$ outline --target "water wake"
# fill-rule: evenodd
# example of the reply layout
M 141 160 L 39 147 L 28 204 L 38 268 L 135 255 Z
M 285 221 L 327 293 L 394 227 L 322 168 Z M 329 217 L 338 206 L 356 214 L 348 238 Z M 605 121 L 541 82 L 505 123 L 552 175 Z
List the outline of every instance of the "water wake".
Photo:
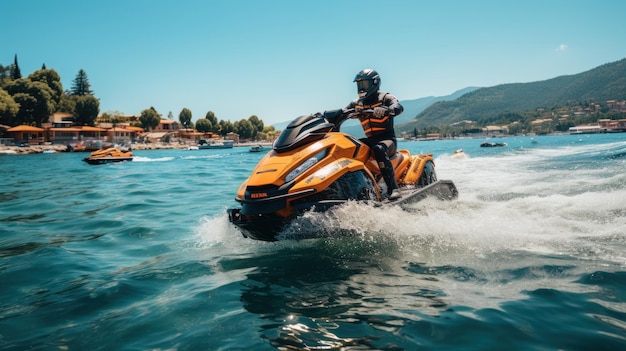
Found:
M 139 156 L 134 156 L 133 158 L 133 162 L 166 162 L 171 161 L 175 159 L 174 157 L 164 157 L 154 158 Z

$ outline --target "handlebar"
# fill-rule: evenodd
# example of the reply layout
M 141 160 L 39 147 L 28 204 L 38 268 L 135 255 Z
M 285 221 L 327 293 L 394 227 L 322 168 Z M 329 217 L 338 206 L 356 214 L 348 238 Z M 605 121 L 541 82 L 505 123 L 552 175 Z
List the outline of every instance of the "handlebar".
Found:
M 360 114 L 368 113 L 372 113 L 375 111 L 372 109 L 363 109 L 358 111 L 355 109 L 351 109 L 351 112 L 347 114 L 350 116 L 358 116 Z M 350 118 L 352 117 L 348 117 Z
M 370 114 L 374 113 L 374 109 L 367 109 L 357 110 L 353 108 L 345 110 L 340 109 L 325 111 L 321 115 L 326 121 L 335 125 L 333 129 L 335 131 L 339 131 L 341 125 L 345 120 L 355 118 L 362 114 Z M 386 113 L 389 114 L 390 110 Z

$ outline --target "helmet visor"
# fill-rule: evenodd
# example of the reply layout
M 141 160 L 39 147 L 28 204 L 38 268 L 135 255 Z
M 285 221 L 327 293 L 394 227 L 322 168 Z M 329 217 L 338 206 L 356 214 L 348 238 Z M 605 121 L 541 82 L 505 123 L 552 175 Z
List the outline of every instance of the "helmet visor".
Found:
M 370 80 L 366 79 L 364 80 L 359 80 L 355 83 L 357 83 L 357 86 L 358 92 L 365 92 L 369 90 L 373 85 L 373 82 Z

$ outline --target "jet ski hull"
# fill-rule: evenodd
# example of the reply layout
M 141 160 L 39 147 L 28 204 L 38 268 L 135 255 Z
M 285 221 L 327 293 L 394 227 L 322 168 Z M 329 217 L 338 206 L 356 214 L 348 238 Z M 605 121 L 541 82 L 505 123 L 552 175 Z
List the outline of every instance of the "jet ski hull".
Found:
M 275 241 L 293 219 L 303 220 L 302 214 L 307 211 L 321 212 L 350 201 L 369 203 L 377 205 L 396 204 L 403 207 L 431 196 L 445 200 L 455 199 L 458 195 L 457 189 L 451 181 L 437 180 L 432 154 L 421 154 L 413 155 L 407 150 L 398 150 L 390 159 L 402 197 L 394 202 L 387 199 L 387 190 L 378 163 L 374 160 L 371 149 L 362 141 L 347 134 L 336 131 L 336 127 L 321 115 L 301 116 L 288 125 L 275 142 L 271 150 L 259 162 L 248 179 L 243 182 L 239 188 L 235 199 L 242 207 L 227 210 L 230 222 L 239 228 L 244 237 L 266 241 Z M 297 234 L 288 236 L 293 239 L 316 237 L 310 233 L 301 236 Z M 324 228 L 307 228 L 307 231 L 319 231 L 321 236 L 325 236 Z
M 95 165 L 110 163 L 131 161 L 134 159 L 131 157 L 120 157 L 100 158 L 91 158 L 87 157 L 82 160 L 88 163 L 88 164 Z
M 230 222 L 238 227 L 244 237 L 257 240 L 266 241 L 278 241 L 277 234 L 281 233 L 297 216 L 290 218 L 280 217 L 273 213 L 250 215 L 245 215 L 240 208 L 232 208 L 227 210 Z M 404 209 L 410 209 L 410 206 L 429 197 L 445 201 L 450 200 L 458 199 L 458 191 L 454 183 L 449 180 L 440 180 L 421 188 L 401 188 L 402 198 L 394 201 L 385 200 L 380 202 L 363 200 L 365 202 L 372 203 L 379 207 L 388 206 L 399 206 Z M 326 211 L 333 207 L 341 205 L 351 200 L 325 200 L 313 204 L 309 202 L 310 210 L 318 212 Z M 304 233 L 301 239 L 324 236 L 321 230 L 317 235 L 314 233 Z
M 82 160 L 89 164 L 94 165 L 118 162 L 133 161 L 133 155 L 131 151 L 122 151 L 116 148 L 107 148 L 92 152 L 89 156 Z

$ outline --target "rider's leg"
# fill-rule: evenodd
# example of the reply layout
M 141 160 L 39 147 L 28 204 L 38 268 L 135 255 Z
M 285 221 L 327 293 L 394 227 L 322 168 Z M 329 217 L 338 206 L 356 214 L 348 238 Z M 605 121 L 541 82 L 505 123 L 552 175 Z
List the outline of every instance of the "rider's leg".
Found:
M 401 197 L 395 177 L 395 173 L 392 165 L 388 155 L 388 146 L 382 142 L 375 145 L 372 149 L 375 157 L 377 161 L 382 175 L 387 187 L 388 198 L 392 201 Z

